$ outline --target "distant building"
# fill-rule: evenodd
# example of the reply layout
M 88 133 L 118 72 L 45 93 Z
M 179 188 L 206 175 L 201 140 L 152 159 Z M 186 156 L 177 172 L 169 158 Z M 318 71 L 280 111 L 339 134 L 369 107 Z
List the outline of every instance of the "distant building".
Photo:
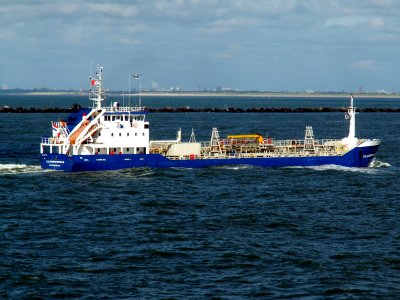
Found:
M 232 88 L 228 87 L 223 87 L 219 86 L 214 90 L 217 92 L 237 92 L 240 90 Z
M 151 90 L 155 91 L 159 90 L 159 86 L 157 82 L 153 80 L 151 84 Z

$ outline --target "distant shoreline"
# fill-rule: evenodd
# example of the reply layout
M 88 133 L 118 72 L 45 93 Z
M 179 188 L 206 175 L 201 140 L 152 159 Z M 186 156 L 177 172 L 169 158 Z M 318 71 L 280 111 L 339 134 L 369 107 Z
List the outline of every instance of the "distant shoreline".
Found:
M 164 113 L 240 113 L 322 113 L 347 112 L 347 107 L 307 107 L 291 108 L 287 107 L 271 108 L 266 107 L 256 108 L 249 108 L 245 109 L 239 108 L 201 108 L 179 107 L 175 108 L 171 107 L 164 107 L 160 108 L 147 108 L 147 112 Z M 4 106 L 6 107 L 0 108 L 0 113 L 69 113 L 77 111 L 78 108 L 62 108 L 58 107 L 48 108 L 33 108 L 35 107 L 28 108 Z M 359 112 L 371 112 L 400 113 L 400 108 L 364 108 L 356 110 Z
M 308 93 L 286 92 L 209 92 L 181 91 L 179 92 L 142 92 L 140 97 L 216 97 L 214 98 L 223 97 L 231 97 L 235 98 L 239 97 L 254 98 L 348 98 L 351 93 Z M 10 96 L 15 95 L 19 96 L 23 95 L 32 96 L 87 96 L 89 92 L 69 91 L 49 91 L 44 92 L 40 91 L 29 91 L 25 92 L 9 92 L 11 93 L 3 92 L 0 95 L 5 95 Z M 396 93 L 391 94 L 371 93 L 353 93 L 354 98 L 387 98 L 389 99 L 400 98 L 400 94 Z M 122 92 L 109 92 L 109 96 L 137 96 L 140 94 L 138 93 L 123 94 Z

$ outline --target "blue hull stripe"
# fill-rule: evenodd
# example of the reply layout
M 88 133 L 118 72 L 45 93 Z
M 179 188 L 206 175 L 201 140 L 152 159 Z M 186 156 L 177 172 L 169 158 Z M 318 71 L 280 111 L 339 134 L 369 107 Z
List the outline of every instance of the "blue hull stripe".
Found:
M 79 155 L 69 156 L 62 154 L 41 154 L 41 164 L 42 168 L 72 172 L 106 170 L 113 170 L 129 168 L 138 168 L 142 167 L 159 168 L 181 167 L 182 168 L 197 168 L 228 165 L 249 165 L 263 167 L 309 166 L 330 165 L 330 164 L 351 167 L 368 167 L 378 149 L 379 145 L 375 146 L 363 147 L 357 147 L 342 156 L 287 157 L 251 158 L 200 159 L 186 160 L 171 160 L 159 154 L 133 154 L 111 155 Z

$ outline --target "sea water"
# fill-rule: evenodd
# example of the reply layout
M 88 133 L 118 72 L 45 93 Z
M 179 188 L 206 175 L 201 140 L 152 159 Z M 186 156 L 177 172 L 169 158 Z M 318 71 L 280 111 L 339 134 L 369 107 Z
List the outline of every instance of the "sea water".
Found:
M 198 169 L 131 169 L 103 172 L 69 173 L 41 170 L 39 155 L 40 136 L 51 134 L 50 121 L 66 118 L 65 114 L 0 114 L 0 298 L 16 298 L 151 299 L 315 299 L 338 298 L 366 299 L 397 298 L 400 294 L 400 177 L 399 140 L 400 116 L 396 113 L 365 113 L 357 115 L 356 135 L 361 138 L 383 138 L 373 167 L 359 169 L 333 166 L 324 166 L 308 168 L 266 168 L 235 166 Z M 234 133 L 260 133 L 264 136 L 280 139 L 303 138 L 306 124 L 313 127 L 316 138 L 341 138 L 348 134 L 348 122 L 341 113 L 155 113 L 148 115 L 152 139 L 172 139 L 180 127 L 183 132 L 183 140 L 188 140 L 193 127 L 198 141 L 210 139 L 212 127 L 218 127 L 221 137 Z M 308 105 L 298 102 L 299 107 Z

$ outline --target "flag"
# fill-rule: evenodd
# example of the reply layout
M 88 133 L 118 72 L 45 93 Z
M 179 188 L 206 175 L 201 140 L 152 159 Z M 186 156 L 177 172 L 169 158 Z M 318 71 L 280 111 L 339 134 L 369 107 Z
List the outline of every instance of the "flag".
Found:
M 97 86 L 99 84 L 98 80 L 92 79 L 91 82 L 92 87 L 93 86 Z

